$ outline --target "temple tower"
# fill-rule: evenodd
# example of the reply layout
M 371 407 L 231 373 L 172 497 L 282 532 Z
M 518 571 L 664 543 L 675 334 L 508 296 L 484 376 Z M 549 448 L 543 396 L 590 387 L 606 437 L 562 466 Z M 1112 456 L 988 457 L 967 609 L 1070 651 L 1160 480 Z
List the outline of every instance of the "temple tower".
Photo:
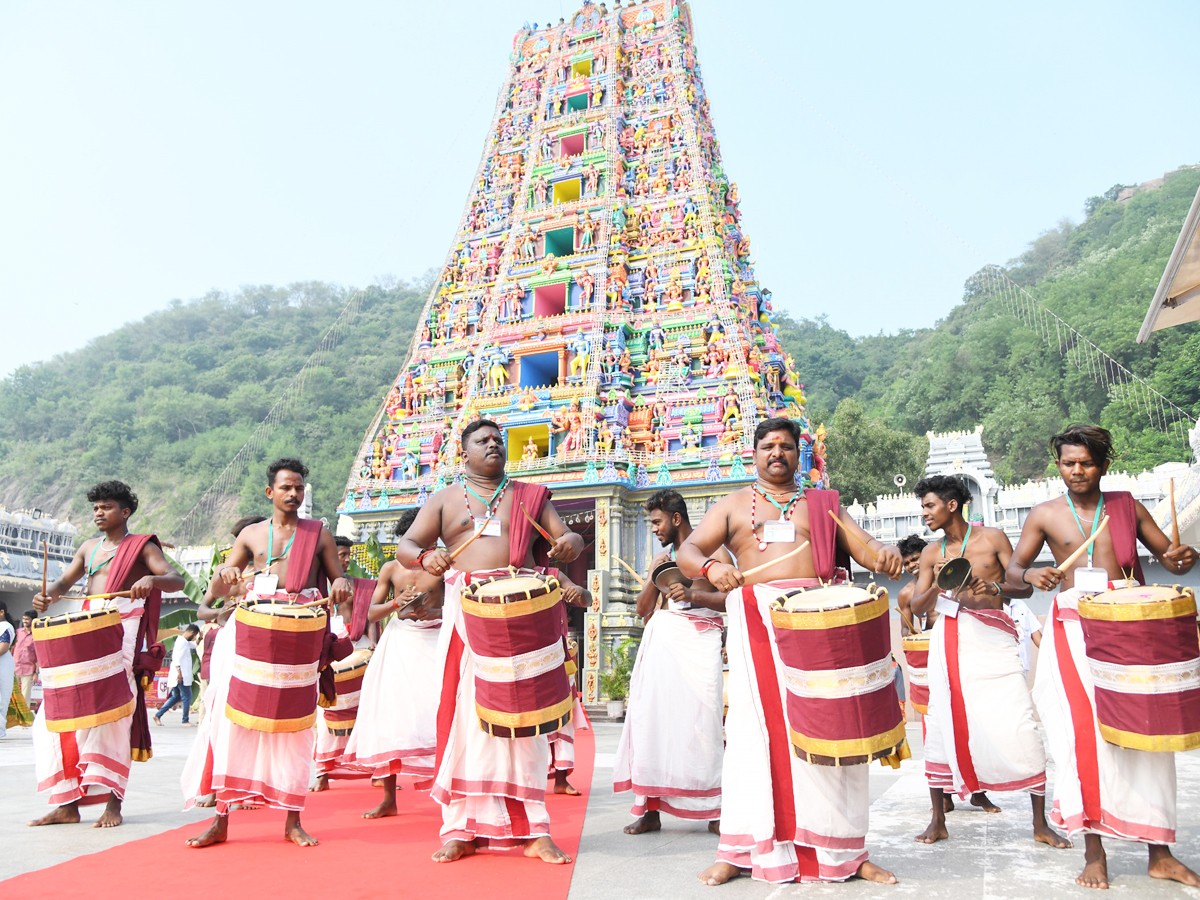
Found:
M 683 0 L 659 0 L 611 8 L 586 2 L 564 25 L 516 34 L 488 139 L 450 251 L 414 335 L 409 356 L 365 437 L 340 512 L 352 519 L 359 534 L 376 533 L 386 542 L 398 514 L 459 477 L 460 429 L 477 416 L 496 420 L 506 431 L 511 476 L 550 485 L 563 520 L 584 536 L 588 548 L 569 574 L 594 592 L 594 606 L 572 625 L 581 638 L 584 699 L 599 701 L 597 674 L 608 645 L 640 627 L 632 606 L 637 587 L 616 558 L 643 572 L 660 549 L 642 522 L 645 498 L 661 487 L 675 487 L 687 500 L 694 523 L 718 497 L 752 476 L 752 430 L 764 416 L 783 414 L 800 420 L 805 429 L 799 482 L 824 484 L 823 429 L 810 430 L 801 386 L 771 324 L 771 296 L 754 277 L 749 240 L 741 228 L 737 189 L 722 167 L 692 37 L 690 10 Z

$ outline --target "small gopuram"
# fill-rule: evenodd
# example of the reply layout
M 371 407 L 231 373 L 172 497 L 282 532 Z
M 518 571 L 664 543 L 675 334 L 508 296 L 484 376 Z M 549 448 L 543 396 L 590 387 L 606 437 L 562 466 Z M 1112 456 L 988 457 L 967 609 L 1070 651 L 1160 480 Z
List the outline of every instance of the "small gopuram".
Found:
M 762 417 L 785 413 L 805 425 L 801 467 L 803 484 L 824 483 L 823 428 L 809 429 L 801 385 L 772 325 L 771 295 L 755 278 L 749 237 L 741 229 L 738 192 L 722 165 L 693 41 L 690 8 L 677 0 L 622 5 L 585 4 L 564 25 L 517 32 L 488 139 L 450 251 L 417 326 L 409 355 L 363 441 L 340 512 L 354 521 L 359 535 L 380 534 L 385 544 L 398 514 L 459 477 L 460 430 L 477 416 L 495 420 L 506 430 L 510 476 L 548 484 L 564 520 L 583 535 L 588 547 L 569 575 L 592 590 L 595 604 L 572 626 L 581 636 L 584 700 L 599 701 L 598 673 L 611 642 L 641 628 L 632 607 L 637 586 L 616 558 L 644 573 L 659 548 L 645 526 L 642 505 L 653 491 L 670 485 L 686 497 L 695 522 L 715 499 L 750 477 L 752 432 Z

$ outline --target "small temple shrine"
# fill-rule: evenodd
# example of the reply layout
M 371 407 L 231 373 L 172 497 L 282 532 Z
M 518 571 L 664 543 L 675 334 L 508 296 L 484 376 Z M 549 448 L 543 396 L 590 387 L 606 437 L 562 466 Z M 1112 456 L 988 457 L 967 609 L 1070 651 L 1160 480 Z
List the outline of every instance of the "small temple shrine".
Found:
M 364 438 L 339 509 L 360 539 L 375 534 L 386 546 L 399 514 L 461 477 L 459 433 L 475 417 L 496 420 L 506 432 L 510 476 L 548 484 L 564 521 L 583 535 L 588 546 L 570 576 L 591 589 L 595 603 L 571 627 L 580 634 L 583 699 L 598 702 L 598 673 L 608 646 L 642 626 L 632 610 L 637 585 L 616 558 L 643 572 L 660 549 L 645 527 L 642 506 L 653 491 L 670 486 L 686 497 L 694 523 L 716 499 L 752 477 L 753 428 L 765 417 L 783 414 L 800 421 L 805 431 L 798 482 L 826 486 L 822 427 L 809 427 L 802 386 L 772 322 L 772 295 L 755 278 L 750 238 L 742 229 L 738 190 L 722 163 L 694 45 L 690 9 L 682 0 L 607 5 L 587 3 L 560 25 L 517 32 L 486 145 L 452 245 L 415 329 L 411 349 Z

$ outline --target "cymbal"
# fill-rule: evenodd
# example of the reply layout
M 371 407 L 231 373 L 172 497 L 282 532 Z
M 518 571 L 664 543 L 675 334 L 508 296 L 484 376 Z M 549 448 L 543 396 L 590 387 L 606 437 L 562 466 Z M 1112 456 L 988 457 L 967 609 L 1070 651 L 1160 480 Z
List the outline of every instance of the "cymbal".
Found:
M 664 591 L 674 584 L 681 584 L 685 587 L 691 587 L 692 580 L 683 575 L 676 562 L 672 560 L 668 560 L 655 568 L 651 574 L 651 580 L 660 591 Z

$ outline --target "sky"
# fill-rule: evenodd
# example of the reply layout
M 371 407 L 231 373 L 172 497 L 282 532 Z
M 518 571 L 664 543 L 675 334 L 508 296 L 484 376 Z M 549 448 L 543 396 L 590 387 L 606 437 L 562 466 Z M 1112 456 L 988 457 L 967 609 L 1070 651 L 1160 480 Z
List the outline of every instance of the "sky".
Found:
M 64 352 L 171 303 L 249 285 L 321 280 L 357 287 L 387 278 L 414 279 L 443 264 L 486 140 L 513 35 L 523 23 L 570 15 L 577 6 L 560 0 L 457 0 L 453 3 L 377 2 L 63 2 L 7 0 L 0 7 L 0 313 L 10 338 L 0 359 L 0 375 Z M 726 170 L 737 183 L 758 274 L 779 307 L 798 317 L 820 316 L 856 335 L 932 325 L 960 301 L 963 282 L 984 264 L 1006 262 L 1063 218 L 1080 221 L 1085 200 L 1117 183 L 1136 184 L 1200 159 L 1200 118 L 1189 113 L 1200 5 L 1188 2 L 842 3 L 692 0 L 696 45 Z

